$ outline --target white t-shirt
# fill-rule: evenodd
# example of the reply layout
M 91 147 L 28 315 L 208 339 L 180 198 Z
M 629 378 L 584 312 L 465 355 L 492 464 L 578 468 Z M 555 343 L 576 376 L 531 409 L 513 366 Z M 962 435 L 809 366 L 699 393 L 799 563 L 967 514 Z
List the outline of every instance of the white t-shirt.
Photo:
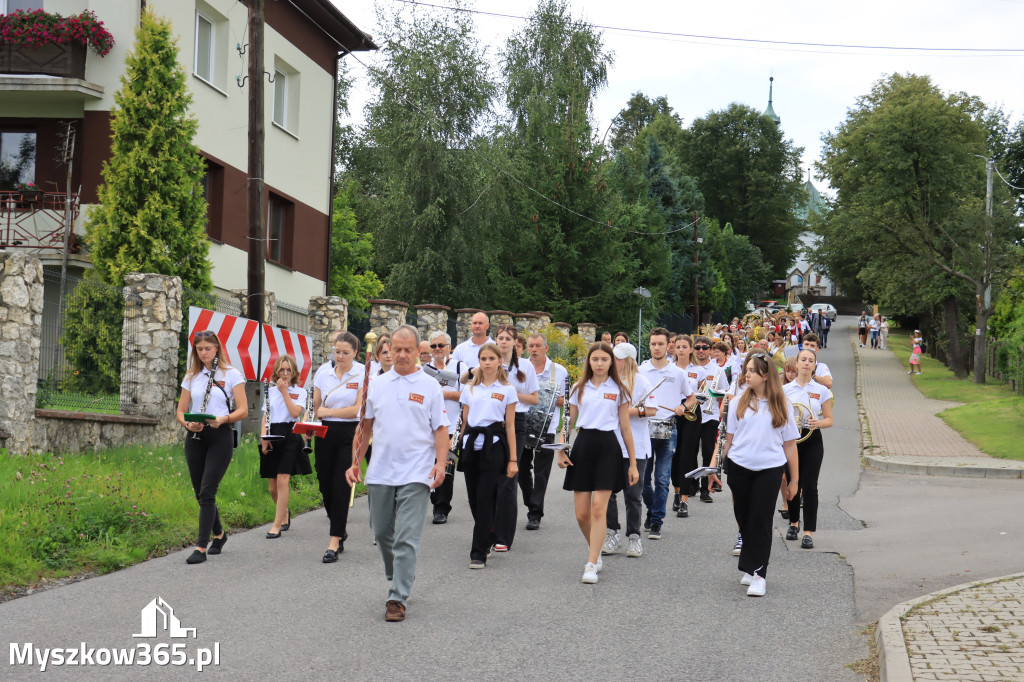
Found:
M 449 434 L 454 433 L 455 427 L 460 409 L 459 401 L 445 398 L 445 409 L 450 421 Z M 445 380 L 439 381 L 435 379 L 442 388 L 442 392 L 451 391 L 461 391 L 463 387 L 461 383 L 457 380 Z M 449 362 L 446 366 L 446 371 L 454 372 L 454 366 Z M 433 361 L 427 365 L 436 369 Z
M 639 366 L 639 373 L 647 378 L 651 386 L 656 386 L 664 377 L 665 381 L 654 392 L 658 408 L 656 414 L 651 414 L 650 417 L 661 420 L 668 420 L 674 418 L 675 414 L 672 410 L 662 408 L 661 406 L 674 407 L 685 401 L 693 392 L 685 372 L 676 365 L 671 363 L 660 369 L 653 365 L 651 360 L 646 360 Z M 639 398 L 642 393 L 637 393 L 632 402 Z
M 795 380 L 783 386 L 784 391 L 789 399 L 795 403 L 801 403 L 808 406 L 816 419 L 820 419 L 823 415 L 821 404 L 832 399 L 832 392 L 826 387 L 813 380 L 809 381 L 806 386 L 800 387 L 799 382 Z
M 828 367 L 825 363 L 821 362 L 816 362 L 815 375 L 816 376 L 832 377 L 831 373 Z
M 453 368 L 458 367 L 458 371 L 462 372 L 469 368 L 475 368 L 479 366 L 479 351 L 482 346 L 488 343 L 495 343 L 490 337 L 487 337 L 483 344 L 479 345 L 475 344 L 471 338 L 457 345 L 452 353 L 449 363 Z
M 467 417 L 468 426 L 475 428 L 489 426 L 494 423 L 505 420 L 507 405 L 519 403 L 515 387 L 510 384 L 504 384 L 496 381 L 491 384 L 467 385 L 462 391 L 459 402 L 463 405 L 468 405 L 469 409 Z M 479 450 L 483 445 L 483 435 L 478 435 L 474 442 L 474 447 Z M 494 436 L 492 442 L 496 442 L 498 437 Z M 463 436 L 464 446 L 467 437 Z
M 872 318 L 868 323 L 868 326 L 870 330 L 878 330 L 880 326 L 880 322 L 879 321 Z
M 319 366 L 313 376 L 311 388 L 315 387 L 316 381 L 320 378 L 322 374 L 328 373 L 332 373 L 334 369 L 334 365 L 332 365 L 332 361 L 328 361 Z M 357 361 L 353 361 L 352 370 L 358 370 L 361 377 L 365 371 L 365 367 L 364 364 Z
M 509 366 L 505 367 L 510 382 L 516 392 L 524 394 L 530 394 L 539 390 L 539 385 L 535 369 L 529 361 L 519 357 L 518 362 L 518 366 L 524 375 L 523 381 L 519 381 L 517 377 L 517 372 Z M 517 400 L 516 407 L 516 413 L 524 413 L 529 411 L 530 406 Z
M 767 400 L 755 398 L 751 402 L 751 407 L 747 409 L 742 419 L 737 419 L 738 398 L 730 398 L 727 433 L 734 435 L 728 454 L 729 460 L 745 468 L 756 471 L 784 465 L 787 461 L 783 445 L 785 441 L 794 440 L 800 436 L 792 414 L 792 408 L 787 397 L 787 421 L 781 428 L 772 427 L 772 417 Z M 756 404 L 757 408 L 756 414 L 752 409 Z
M 630 423 L 633 439 L 635 459 L 648 459 L 651 454 L 651 444 L 648 417 L 630 416 Z M 632 392 L 637 398 L 651 389 L 651 382 L 643 375 L 637 372 Z M 654 414 L 658 399 L 653 394 L 644 402 L 648 415 Z M 625 447 L 621 432 L 617 430 L 616 435 L 623 452 L 623 457 L 628 458 L 628 451 Z
M 373 454 L 366 473 L 366 484 L 398 486 L 414 483 L 430 484 L 429 476 L 438 455 L 435 445 L 435 431 L 440 428 L 448 429 L 449 423 L 444 408 L 443 395 L 439 384 L 420 370 L 404 376 L 392 370 L 369 383 L 364 417 L 373 420 Z
M 203 413 L 219 417 L 229 415 L 231 411 L 230 402 L 235 387 L 246 381 L 239 371 L 230 367 L 218 367 L 214 380 L 215 385 L 211 387 L 209 400 Z M 199 413 L 209 381 L 210 371 L 204 368 L 195 376 L 187 376 L 182 380 L 181 388 L 189 391 L 191 400 L 188 412 Z
M 269 386 L 270 418 L 271 423 L 288 422 L 294 422 L 298 421 L 298 417 L 293 417 L 289 411 L 280 390 L 274 385 Z M 288 389 L 289 396 L 294 403 L 304 408 L 307 398 L 307 393 L 305 389 L 299 386 L 290 386 Z M 261 407 L 262 412 L 266 412 L 267 408 L 267 404 L 265 400 Z
M 554 372 L 555 378 L 555 389 L 558 396 L 564 397 L 566 391 L 568 375 L 568 371 L 561 364 L 555 363 L 549 359 L 546 359 L 545 366 L 542 372 L 537 375 L 538 386 L 550 385 L 552 372 Z M 555 406 L 553 415 L 548 428 L 547 433 L 553 435 L 557 433 L 559 421 L 559 408 Z
M 626 402 L 617 384 L 610 377 L 597 387 L 590 380 L 578 390 L 573 392 L 569 401 L 570 405 L 575 405 L 579 409 L 576 425 L 577 429 L 592 429 L 606 431 L 616 431 L 620 430 L 618 407 Z
M 319 374 L 314 385 L 316 389 L 320 390 L 322 406 L 331 409 L 338 409 L 357 405 L 358 393 L 362 385 L 365 367 L 358 369 L 354 366 L 339 380 L 335 370 Z M 342 422 L 358 422 L 358 416 L 349 418 L 325 417 L 322 421 L 329 422 L 333 421 Z

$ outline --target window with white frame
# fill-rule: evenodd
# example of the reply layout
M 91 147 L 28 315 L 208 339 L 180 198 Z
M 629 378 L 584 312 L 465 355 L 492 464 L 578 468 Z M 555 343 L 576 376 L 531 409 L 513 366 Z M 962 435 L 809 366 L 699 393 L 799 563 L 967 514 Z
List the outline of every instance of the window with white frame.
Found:
M 288 92 L 289 80 L 289 74 L 279 68 L 275 68 L 274 77 L 274 90 L 273 121 L 283 128 L 288 129 L 290 123 L 288 114 L 289 102 Z
M 300 72 L 278 56 L 275 56 L 273 64 L 274 72 L 272 121 L 274 125 L 297 137 L 299 130 L 299 120 Z
M 215 44 L 215 22 L 197 10 L 196 12 L 194 74 L 207 82 L 212 84 L 214 78 Z
M 228 59 L 235 50 L 230 49 L 229 22 L 227 18 L 204 0 L 196 0 L 194 37 L 193 72 L 195 77 L 218 90 L 226 95 Z
M 43 9 L 43 0 L 0 0 L 0 14 L 4 14 L 13 13 L 19 10 L 31 11 L 39 9 Z

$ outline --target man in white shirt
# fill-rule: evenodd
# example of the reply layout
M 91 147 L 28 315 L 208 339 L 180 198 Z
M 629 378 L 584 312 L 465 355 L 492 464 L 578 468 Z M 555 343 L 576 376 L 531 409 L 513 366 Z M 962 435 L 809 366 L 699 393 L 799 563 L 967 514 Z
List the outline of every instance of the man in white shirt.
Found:
M 416 366 L 419 337 L 415 327 L 403 325 L 391 335 L 394 368 L 371 382 L 367 393 L 361 429 L 358 433 L 352 466 L 346 474 L 350 486 L 361 480 L 360 466 L 372 434 L 375 451 L 366 473 L 371 525 L 384 562 L 386 577 L 391 583 L 386 604 L 385 621 L 404 621 L 407 603 L 415 576 L 416 559 L 422 537 L 430 490 L 439 486 L 444 480 L 449 446 L 448 425 L 441 386 Z
M 433 524 L 438 525 L 446 523 L 452 508 L 454 481 L 454 465 L 450 463 L 444 482 L 431 492 L 431 502 L 433 506 Z M 456 373 L 456 367 L 448 360 L 452 341 L 446 332 L 435 332 L 429 341 L 429 349 L 433 359 L 426 365 L 434 369 Z M 449 437 L 454 436 L 461 411 L 459 400 L 461 393 L 461 383 L 456 379 L 437 380 L 441 387 L 445 401 L 445 408 L 449 421 Z
M 833 385 L 833 379 L 828 366 L 823 362 L 817 359 L 814 380 L 832 390 Z M 811 333 L 805 336 L 803 340 L 803 348 L 814 351 L 816 355 L 819 349 L 819 340 L 816 334 Z
M 535 448 L 524 447 L 523 451 L 519 458 L 519 468 L 518 479 L 524 504 L 527 508 L 527 530 L 537 530 L 544 514 L 544 500 L 554 454 L 554 450 L 539 447 Z M 560 410 L 563 406 L 568 377 L 568 371 L 561 365 L 553 362 L 547 357 L 548 347 L 547 340 L 543 334 L 535 332 L 527 338 L 527 348 L 530 361 L 537 375 L 538 384 L 542 390 L 546 387 L 553 389 L 557 398 L 548 428 L 541 442 L 543 444 L 553 443 L 560 419 Z M 547 407 L 547 402 L 543 398 L 537 407 L 542 409 Z
M 452 353 L 450 360 L 451 364 L 459 367 L 459 371 L 463 372 L 467 369 L 479 367 L 479 350 L 484 344 L 495 342 L 488 336 L 489 318 L 484 312 L 476 312 L 471 319 L 471 338 L 459 344 Z
M 677 433 L 674 422 L 676 416 L 681 416 L 687 408 L 696 402 L 685 372 L 669 360 L 668 351 L 671 335 L 666 328 L 656 327 L 649 333 L 649 347 L 652 359 L 643 362 L 638 369 L 654 387 L 664 378 L 664 382 L 653 392 L 659 406 L 652 419 L 671 422 L 670 438 L 651 438 L 651 448 L 653 463 L 649 462 L 644 474 L 643 499 L 648 510 L 645 525 L 649 531 L 648 539 L 659 540 L 666 512 L 666 506 L 671 479 L 672 458 L 676 448 Z M 638 396 L 634 396 L 631 402 L 635 402 Z M 648 421 L 649 428 L 652 422 Z

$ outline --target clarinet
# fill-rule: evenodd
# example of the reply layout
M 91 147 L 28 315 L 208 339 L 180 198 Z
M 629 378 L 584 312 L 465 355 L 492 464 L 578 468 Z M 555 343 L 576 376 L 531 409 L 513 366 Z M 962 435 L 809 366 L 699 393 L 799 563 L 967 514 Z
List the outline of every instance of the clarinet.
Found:
M 271 435 L 271 420 L 269 394 L 269 381 L 264 383 L 264 398 L 265 404 L 264 419 L 265 435 Z M 270 447 L 273 447 L 271 443 Z
M 446 475 L 454 475 L 455 468 L 458 460 L 463 422 L 463 415 L 461 405 L 455 427 L 450 442 L 449 455 L 446 470 Z
M 720 408 L 720 420 L 715 449 L 715 457 L 717 464 L 717 474 L 720 478 L 726 471 L 726 466 L 724 454 L 724 447 L 726 435 L 728 411 L 729 405 L 730 395 L 726 394 Z
M 314 393 L 313 380 L 311 375 L 307 397 L 306 406 L 303 421 L 311 423 L 314 419 L 313 411 Z M 312 454 L 312 436 L 304 433 L 302 452 L 307 455 Z
M 215 355 L 212 362 L 209 379 L 205 391 L 200 410 L 200 413 L 206 413 L 213 386 L 218 365 L 219 356 Z M 192 439 L 197 440 L 201 440 L 198 432 L 193 432 Z
M 566 456 L 568 457 L 571 451 L 569 445 L 570 425 L 569 397 L 571 389 L 568 373 L 565 380 L 564 408 L 563 441 L 566 446 L 565 451 Z

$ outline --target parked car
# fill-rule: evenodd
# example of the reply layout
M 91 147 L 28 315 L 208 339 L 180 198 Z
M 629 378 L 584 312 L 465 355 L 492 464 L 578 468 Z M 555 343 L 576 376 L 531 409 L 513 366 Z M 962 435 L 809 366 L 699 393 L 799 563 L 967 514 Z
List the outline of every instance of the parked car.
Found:
M 792 312 L 796 312 L 798 313 L 804 310 L 804 304 L 797 302 L 795 302 L 788 305 L 786 308 Z
M 823 313 L 828 316 L 830 320 L 835 321 L 837 316 L 837 310 L 833 305 L 825 303 L 817 303 L 812 305 L 810 309 L 812 311 L 818 311 L 819 313 Z

